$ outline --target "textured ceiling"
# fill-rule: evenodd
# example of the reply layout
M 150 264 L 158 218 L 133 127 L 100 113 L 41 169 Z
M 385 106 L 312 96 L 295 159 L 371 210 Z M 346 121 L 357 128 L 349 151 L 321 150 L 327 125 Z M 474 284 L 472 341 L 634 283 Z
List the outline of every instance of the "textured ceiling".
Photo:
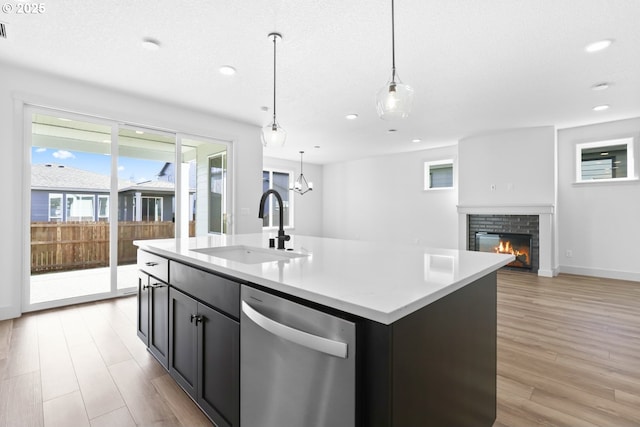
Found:
M 548 125 L 566 127 L 640 116 L 640 0 L 396 0 L 396 62 L 401 79 L 416 89 L 413 114 L 407 119 L 389 123 L 376 117 L 374 95 L 389 77 L 391 64 L 390 0 L 237 0 L 187 1 L 165 0 L 59 0 L 44 3 L 46 12 L 36 15 L 0 14 L 0 21 L 7 23 L 8 39 L 0 39 L 0 60 L 221 115 L 261 126 L 269 121 L 271 113 L 260 110 L 262 106 L 272 107 L 272 45 L 266 34 L 277 30 L 285 38 L 278 45 L 278 121 L 289 134 L 284 149 L 265 149 L 265 155 L 298 160 L 298 150 L 306 150 L 305 162 L 324 163 L 450 144 L 465 136 L 499 129 Z M 605 51 L 587 55 L 583 46 L 606 37 L 616 41 Z M 140 41 L 147 36 L 159 40 L 162 49 L 154 52 L 142 49 Z M 229 78 L 218 73 L 220 65 L 233 65 L 239 73 Z M 610 89 L 593 92 L 591 85 L 610 81 Z M 593 105 L 611 104 L 608 111 L 593 112 Z M 343 116 L 356 112 L 360 118 L 349 122 Z

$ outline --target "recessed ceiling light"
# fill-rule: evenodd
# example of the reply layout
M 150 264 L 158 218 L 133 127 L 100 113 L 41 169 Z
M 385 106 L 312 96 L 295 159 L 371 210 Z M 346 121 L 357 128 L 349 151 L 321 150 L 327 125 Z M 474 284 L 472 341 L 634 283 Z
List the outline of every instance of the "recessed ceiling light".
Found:
M 595 91 L 599 91 L 608 89 L 610 87 L 610 83 L 605 82 L 601 82 L 601 83 L 594 84 L 591 88 Z
M 315 145 L 314 147 L 315 149 L 319 149 L 321 147 L 319 145 Z
M 354 120 L 358 118 L 358 114 L 355 114 L 351 113 L 353 114 L 348 114 L 344 117 L 348 120 Z
M 147 50 L 154 51 L 156 51 L 160 49 L 160 43 L 158 40 L 151 38 L 144 38 L 141 43 L 142 47 Z
M 59 117 L 58 119 L 61 121 L 67 122 L 71 122 L 72 120 L 67 118 L 63 118 Z
M 413 143 L 417 143 L 421 142 L 421 139 L 416 138 L 412 140 Z
M 604 39 L 606 40 L 602 40 L 594 42 L 586 46 L 585 49 L 586 52 L 591 53 L 597 52 L 605 49 L 609 47 L 613 43 L 613 39 Z
M 136 130 L 135 133 L 140 135 L 143 134 L 144 134 L 144 132 L 139 130 Z
M 265 112 L 269 111 L 269 107 L 267 106 L 264 106 L 260 107 L 260 110 L 264 112 Z
M 600 155 L 602 156 L 606 156 L 610 154 L 607 152 L 601 152 Z
M 236 70 L 233 66 L 228 65 L 224 65 L 219 68 L 220 75 L 221 74 L 229 76 L 235 75 L 237 71 Z
M 594 107 L 593 106 L 593 111 L 604 111 L 610 108 L 610 106 L 608 105 L 599 105 Z
M 391 133 L 397 132 L 397 129 L 395 129 L 391 128 L 393 129 L 387 129 L 389 130 L 386 132 Z

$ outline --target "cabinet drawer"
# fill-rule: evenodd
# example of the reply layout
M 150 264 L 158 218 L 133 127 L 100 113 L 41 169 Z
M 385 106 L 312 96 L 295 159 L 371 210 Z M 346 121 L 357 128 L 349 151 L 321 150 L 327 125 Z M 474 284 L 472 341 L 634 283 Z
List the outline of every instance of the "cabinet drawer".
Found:
M 139 269 L 165 282 L 169 283 L 169 263 L 168 259 L 138 249 L 137 254 L 137 264 Z
M 196 268 L 179 263 L 174 261 L 170 261 L 171 279 L 170 284 L 180 290 L 200 300 L 216 309 L 225 313 L 237 319 L 239 318 L 240 302 L 240 284 L 236 282 Z

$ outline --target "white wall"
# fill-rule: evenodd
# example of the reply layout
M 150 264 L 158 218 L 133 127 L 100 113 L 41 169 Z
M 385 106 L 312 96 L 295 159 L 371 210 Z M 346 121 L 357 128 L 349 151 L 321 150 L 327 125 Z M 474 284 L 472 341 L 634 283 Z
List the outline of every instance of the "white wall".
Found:
M 323 236 L 323 230 L 322 214 L 323 208 L 323 166 L 305 162 L 303 166 L 304 175 L 308 182 L 313 182 L 314 190 L 301 195 L 294 193 L 294 198 L 293 202 L 294 208 L 294 227 L 291 231 L 291 234 L 295 234 L 315 236 Z M 263 162 L 264 168 L 273 168 L 291 172 L 294 180 L 300 175 L 300 162 L 264 157 Z M 256 202 L 256 208 L 259 203 L 259 198 Z
M 429 191 L 423 189 L 425 161 L 455 158 L 458 154 L 456 145 L 442 148 L 371 158 L 328 165 L 324 165 L 323 196 L 323 230 L 326 237 L 405 243 L 448 248 L 457 248 L 457 219 L 456 206 L 458 194 L 457 189 Z
M 553 126 L 515 129 L 468 137 L 459 142 L 460 173 L 459 214 L 458 226 L 459 234 L 459 249 L 467 249 L 468 235 L 467 214 L 539 215 L 539 265 L 538 274 L 544 276 L 554 276 L 558 273 L 557 263 L 556 222 L 555 210 L 556 204 L 556 132 Z
M 234 142 L 235 172 L 235 228 L 237 233 L 260 232 L 260 222 L 257 217 L 258 203 L 261 193 L 262 148 L 259 135 L 259 127 L 224 119 L 205 113 L 146 99 L 104 88 L 89 85 L 0 63 L 0 142 L 2 149 L 0 160 L 0 179 L 4 186 L 5 207 L 0 210 L 0 222 L 5 228 L 3 236 L 5 242 L 0 259 L 0 269 L 3 273 L 3 279 L 0 283 L 0 319 L 18 316 L 21 310 L 21 289 L 23 278 L 23 250 L 30 236 L 24 234 L 24 219 L 29 217 L 29 212 L 23 212 L 23 198 L 25 194 L 23 180 L 23 169 L 27 164 L 24 154 L 22 135 L 22 112 L 24 103 L 60 109 L 98 116 L 143 126 L 171 130 Z M 246 215 L 237 215 L 244 208 L 248 208 Z
M 459 160 L 460 180 L 459 205 L 494 205 L 545 204 L 552 205 L 555 201 L 555 183 L 554 179 L 555 157 L 555 129 L 551 126 L 509 130 L 462 139 L 459 143 Z
M 577 143 L 598 141 L 631 136 L 635 138 L 634 144 L 636 167 L 639 165 L 639 153 L 640 118 L 631 119 L 560 130 L 558 134 L 558 159 L 559 171 L 558 212 L 560 268 L 561 272 L 640 281 L 640 181 L 586 184 L 575 184 L 575 152 Z M 571 251 L 572 256 L 567 256 L 567 251 Z

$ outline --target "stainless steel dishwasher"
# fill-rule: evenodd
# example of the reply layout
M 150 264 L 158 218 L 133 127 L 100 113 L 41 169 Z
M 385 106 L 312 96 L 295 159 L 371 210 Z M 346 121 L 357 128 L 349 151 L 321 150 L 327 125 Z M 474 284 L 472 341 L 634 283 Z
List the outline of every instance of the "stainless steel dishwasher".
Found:
M 241 317 L 241 427 L 353 427 L 355 423 L 355 379 L 356 332 L 354 323 L 246 286 L 242 286 Z

